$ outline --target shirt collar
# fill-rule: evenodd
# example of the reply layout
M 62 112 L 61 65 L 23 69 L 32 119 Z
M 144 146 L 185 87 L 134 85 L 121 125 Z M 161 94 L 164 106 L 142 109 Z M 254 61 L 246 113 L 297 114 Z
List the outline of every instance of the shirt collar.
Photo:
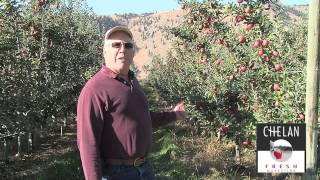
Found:
M 102 70 L 101 68 L 102 72 L 103 72 L 109 77 L 115 79 L 118 77 L 118 76 L 119 75 L 114 72 L 109 68 L 104 65 L 102 65 Z M 134 73 L 133 71 L 129 70 L 128 75 L 128 76 L 130 80 L 134 79 L 135 74 Z

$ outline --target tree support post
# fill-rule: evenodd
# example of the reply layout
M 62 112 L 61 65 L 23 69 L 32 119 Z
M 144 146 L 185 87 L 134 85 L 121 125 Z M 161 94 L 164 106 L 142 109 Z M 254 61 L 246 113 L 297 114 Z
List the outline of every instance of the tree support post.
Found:
M 303 179 L 311 180 L 316 179 L 317 167 L 317 127 L 318 105 L 318 100 L 319 78 L 318 80 L 319 72 L 318 73 L 319 65 L 319 53 L 320 49 L 319 44 L 320 39 L 319 36 L 320 12 L 320 4 L 319 0 L 310 0 L 309 9 L 308 32 L 308 45 L 307 68 L 307 73 L 306 96 L 306 107 L 305 111 L 306 117 L 306 172 Z

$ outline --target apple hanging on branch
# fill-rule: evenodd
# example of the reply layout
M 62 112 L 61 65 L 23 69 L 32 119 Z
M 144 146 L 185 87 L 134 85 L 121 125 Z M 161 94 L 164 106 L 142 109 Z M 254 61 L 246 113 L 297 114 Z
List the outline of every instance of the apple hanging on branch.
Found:
M 247 67 L 246 69 L 246 65 L 242 65 L 240 68 L 240 71 L 244 73 L 245 71 L 246 73 Z
M 246 36 L 244 35 L 240 35 L 239 38 L 239 43 L 243 43 L 246 42 Z
M 249 140 L 247 139 L 245 139 L 242 143 L 242 144 L 244 148 L 249 148 L 247 147 L 251 144 Z
M 274 90 L 275 91 L 280 91 L 280 85 L 278 84 L 274 84 L 273 88 Z
M 277 63 L 276 65 L 275 63 L 275 71 L 278 72 L 282 70 L 282 68 L 281 64 Z

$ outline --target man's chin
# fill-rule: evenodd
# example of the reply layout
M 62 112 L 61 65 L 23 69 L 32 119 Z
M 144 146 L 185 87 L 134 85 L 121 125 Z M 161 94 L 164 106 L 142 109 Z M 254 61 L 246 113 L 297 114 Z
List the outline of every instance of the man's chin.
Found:
M 132 62 L 126 59 L 122 58 L 121 59 L 117 59 L 116 61 L 117 63 L 126 64 L 132 64 L 129 62 Z
M 117 61 L 116 59 L 117 63 L 123 63 L 127 64 L 128 62 L 128 60 L 124 59 L 117 59 Z
M 120 61 L 116 63 L 118 64 L 115 66 L 119 69 L 129 69 L 130 65 L 129 63 L 125 61 L 121 62 Z

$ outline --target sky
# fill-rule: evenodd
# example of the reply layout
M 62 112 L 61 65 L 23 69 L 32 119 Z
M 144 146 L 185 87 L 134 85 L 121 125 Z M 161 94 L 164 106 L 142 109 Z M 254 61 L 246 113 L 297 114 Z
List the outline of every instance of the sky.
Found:
M 177 0 L 87 0 L 88 5 L 92 8 L 95 13 L 99 15 L 111 15 L 117 13 L 117 14 L 132 13 L 140 14 L 143 13 L 157 12 L 168 11 L 179 8 L 179 3 L 178 5 Z M 311 1 L 309 0 L 281 0 L 281 2 L 287 5 L 300 4 L 307 4 Z M 237 1 L 235 0 L 225 0 L 226 2 L 231 1 Z

